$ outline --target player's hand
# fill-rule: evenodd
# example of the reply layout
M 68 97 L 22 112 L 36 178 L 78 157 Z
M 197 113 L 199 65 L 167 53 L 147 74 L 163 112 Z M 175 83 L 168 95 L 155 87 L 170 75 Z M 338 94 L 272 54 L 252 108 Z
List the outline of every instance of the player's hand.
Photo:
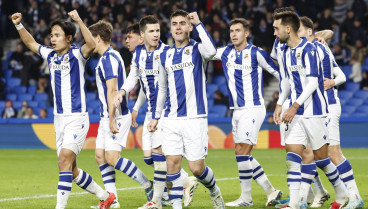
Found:
M 285 124 L 290 124 L 295 116 L 298 108 L 299 108 L 300 105 L 295 102 L 292 106 L 285 111 L 282 118 L 282 122 L 287 123 Z
M 113 134 L 117 134 L 119 131 L 119 130 L 116 119 L 114 118 L 116 117 L 110 117 L 109 120 L 109 124 L 110 130 Z
M 324 89 L 325 91 L 329 89 L 334 87 L 335 85 L 335 81 L 332 79 L 324 78 Z
M 273 118 L 276 125 L 280 125 L 282 122 L 280 116 L 281 116 L 282 106 L 277 104 L 273 115 Z
M 132 113 L 132 127 L 136 128 L 137 126 L 138 128 L 138 122 L 137 124 L 136 120 L 138 113 L 136 110 L 133 110 Z
M 68 15 L 76 22 L 82 21 L 81 18 L 80 18 L 78 13 L 77 10 L 74 10 L 68 13 Z
M 318 39 L 316 40 L 326 46 L 328 46 L 328 44 L 325 40 L 325 39 L 321 37 L 317 37 L 314 39 Z
M 189 19 L 192 24 L 197 25 L 200 23 L 200 22 L 197 12 L 191 12 L 193 13 L 189 13 L 188 16 Z
M 149 132 L 153 132 L 157 130 L 157 128 L 158 120 L 154 119 L 151 119 L 150 123 L 148 124 L 148 128 L 147 126 Z
M 114 97 L 113 101 L 113 105 L 114 104 L 117 109 L 118 107 L 122 101 L 123 97 L 124 95 L 125 97 L 125 91 L 123 90 L 119 90 L 121 91 L 118 91 Z
M 11 17 L 12 21 L 14 25 L 19 25 L 21 22 L 22 18 L 22 14 L 20 13 L 14 13 Z

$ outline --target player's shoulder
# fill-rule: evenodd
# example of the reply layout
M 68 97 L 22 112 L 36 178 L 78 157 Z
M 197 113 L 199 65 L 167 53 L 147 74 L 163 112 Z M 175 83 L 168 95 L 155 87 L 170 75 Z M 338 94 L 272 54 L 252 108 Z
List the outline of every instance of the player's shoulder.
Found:
M 311 42 L 307 41 L 304 46 L 303 49 L 303 51 L 308 53 L 309 52 L 315 52 L 317 49 L 315 45 Z

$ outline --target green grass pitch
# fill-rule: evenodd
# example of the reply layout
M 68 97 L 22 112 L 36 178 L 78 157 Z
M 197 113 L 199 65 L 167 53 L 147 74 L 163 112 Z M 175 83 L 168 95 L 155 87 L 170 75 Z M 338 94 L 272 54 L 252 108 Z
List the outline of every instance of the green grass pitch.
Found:
M 20 208 L 24 209 L 55 208 L 56 202 L 56 192 L 58 180 L 58 175 L 57 158 L 55 150 L 0 150 L 0 209 L 15 209 Z M 205 163 L 213 169 L 225 202 L 232 201 L 238 198 L 240 194 L 240 188 L 237 171 L 237 167 L 233 150 L 210 150 Z M 280 189 L 284 192 L 284 197 L 289 194 L 286 181 L 286 169 L 285 160 L 286 154 L 284 150 L 255 150 L 252 155 L 260 162 L 274 187 Z M 119 200 L 122 208 L 130 209 L 142 206 L 147 201 L 142 188 L 134 181 L 121 172 L 117 171 L 117 184 Z M 366 205 L 368 205 L 368 168 L 366 163 L 368 159 L 368 149 L 344 149 L 343 152 L 350 161 L 353 167 L 356 180 L 362 196 Z M 98 200 L 95 196 L 86 193 L 73 182 L 72 194 L 69 199 L 67 208 L 88 208 L 92 205 L 97 204 Z M 78 158 L 78 163 L 79 167 L 91 174 L 94 179 L 99 185 L 103 186 L 100 172 L 94 158 L 94 150 L 83 150 Z M 195 209 L 212 208 L 211 200 L 206 189 L 200 184 L 195 192 L 192 204 L 189 208 Z M 141 150 L 124 150 L 122 156 L 132 160 L 151 180 L 153 177 L 153 169 L 144 163 Z M 266 196 L 261 188 L 253 181 L 252 190 L 252 195 L 254 204 L 251 208 L 265 208 Z M 324 184 L 333 198 L 334 195 L 332 187 L 324 175 L 321 175 Z M 332 202 L 332 199 L 325 203 L 324 208 L 328 208 Z M 188 172 L 187 162 L 183 160 L 183 168 Z

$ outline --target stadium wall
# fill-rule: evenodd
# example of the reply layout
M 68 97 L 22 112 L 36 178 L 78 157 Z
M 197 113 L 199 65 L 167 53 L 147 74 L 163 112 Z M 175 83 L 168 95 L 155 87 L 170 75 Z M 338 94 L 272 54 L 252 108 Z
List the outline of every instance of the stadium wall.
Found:
M 0 149 L 55 149 L 55 135 L 53 121 L 52 119 L 0 119 Z M 341 146 L 345 148 L 368 148 L 368 118 L 346 118 L 341 120 L 340 124 L 341 130 Z M 229 149 L 234 147 L 233 137 L 231 131 L 231 118 L 217 119 L 213 119 L 209 118 L 209 149 Z M 283 148 L 280 144 L 280 136 L 279 127 L 274 124 L 263 123 L 258 136 L 258 144 L 255 149 L 262 149 Z M 95 145 L 95 140 L 97 136 L 98 125 L 98 118 L 90 118 L 91 123 L 83 149 L 94 149 Z M 127 149 L 141 148 L 141 142 L 143 126 L 136 128 L 131 128 L 128 138 Z M 138 124 L 143 124 L 143 118 L 137 118 Z

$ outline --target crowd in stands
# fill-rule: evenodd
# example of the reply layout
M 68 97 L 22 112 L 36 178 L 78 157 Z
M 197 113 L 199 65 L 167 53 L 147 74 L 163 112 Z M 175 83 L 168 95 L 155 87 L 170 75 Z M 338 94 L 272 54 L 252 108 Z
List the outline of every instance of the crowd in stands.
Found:
M 367 0 L 249 0 L 144 0 L 39 0 L 13 0 L 11 1 L 0 1 L 0 36 L 3 46 L 6 40 L 18 39 L 15 51 L 9 52 L 0 47 L 0 57 L 6 56 L 5 61 L 1 62 L 0 100 L 12 99 L 6 95 L 11 94 L 5 84 L 12 78 L 20 78 L 20 85 L 25 87 L 26 91 L 20 93 L 28 93 L 29 86 L 35 86 L 35 93 L 49 95 L 45 101 L 45 105 L 37 105 L 38 110 L 47 115 L 46 108 L 53 105 L 51 88 L 47 63 L 35 54 L 27 50 L 19 40 L 19 36 L 9 17 L 15 12 L 21 12 L 24 17 L 23 24 L 38 42 L 45 45 L 50 45 L 48 34 L 48 26 L 51 21 L 57 18 L 68 19 L 67 12 L 76 9 L 83 20 L 88 26 L 102 19 L 111 22 L 114 27 L 112 42 L 112 46 L 126 56 L 122 56 L 129 73 L 130 56 L 125 44 L 125 30 L 129 25 L 138 21 L 146 15 L 153 14 L 159 19 L 161 27 L 161 40 L 169 45 L 173 43 L 169 30 L 169 18 L 172 11 L 181 8 L 190 11 L 197 11 L 201 20 L 213 38 L 218 48 L 229 44 L 229 23 L 232 18 L 243 17 L 249 20 L 251 33 L 249 41 L 270 52 L 274 43 L 272 11 L 276 8 L 290 6 L 301 16 L 308 16 L 314 21 L 316 31 L 320 30 L 329 29 L 334 32 L 334 36 L 329 42 L 337 63 L 341 66 L 349 81 L 360 85 L 359 89 L 368 90 L 367 72 L 368 68 L 368 42 L 367 35 L 368 27 Z M 208 82 L 219 86 L 209 96 L 213 101 L 208 105 L 217 105 L 228 106 L 228 94 L 225 89 L 215 82 L 215 78 L 223 76 L 222 66 L 220 62 L 212 62 L 208 65 L 207 78 Z M 32 107 L 26 107 L 22 105 L 21 109 L 11 108 L 12 101 L 6 100 L 0 110 L 4 109 L 2 115 L 4 117 L 24 117 L 33 118 L 37 117 L 33 112 Z M 92 66 L 87 71 L 87 92 L 97 92 L 94 77 L 94 70 Z M 83 44 L 81 33 L 77 32 L 74 43 L 79 46 Z M 89 67 L 96 63 L 98 56 L 89 59 Z M 267 111 L 272 112 L 275 101 L 271 101 L 271 104 L 267 106 Z M 269 80 L 270 75 L 265 71 L 264 76 L 266 86 Z M 139 91 L 137 89 L 135 94 L 131 94 L 130 99 L 135 99 Z M 40 118 L 42 113 L 36 112 Z

